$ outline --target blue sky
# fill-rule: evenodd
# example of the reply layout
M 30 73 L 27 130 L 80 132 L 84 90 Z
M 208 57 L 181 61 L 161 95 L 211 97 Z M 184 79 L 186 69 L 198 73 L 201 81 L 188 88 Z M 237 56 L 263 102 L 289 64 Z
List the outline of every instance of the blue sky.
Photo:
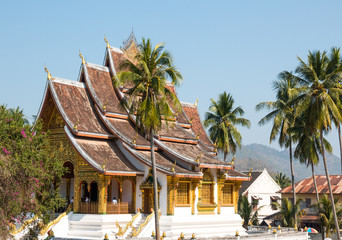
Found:
M 199 109 L 203 119 L 212 98 L 217 99 L 218 95 L 224 91 L 231 93 L 237 106 L 242 106 L 246 113 L 245 117 L 251 120 L 251 129 L 241 129 L 243 144 L 258 143 L 278 148 L 277 144 L 269 144 L 270 125 L 259 127 L 257 123 L 267 112 L 255 112 L 255 105 L 262 101 L 275 100 L 271 84 L 282 70 L 294 70 L 298 63 L 297 56 L 305 59 L 309 50 L 330 50 L 332 46 L 342 47 L 341 13 L 342 1 L 273 1 L 147 1 L 140 1 L 1 1 L 0 6 L 0 104 L 6 104 L 10 107 L 21 107 L 28 117 L 37 113 L 42 97 L 46 81 L 45 64 L 54 76 L 77 80 L 81 60 L 77 54 L 80 49 L 88 62 L 102 64 L 105 50 L 104 33 L 112 46 L 120 47 L 133 28 L 138 41 L 142 37 L 151 38 L 153 43 L 166 42 L 166 47 L 172 54 L 179 69 L 184 77 L 184 82 L 177 90 L 181 101 L 194 102 L 199 97 Z M 336 130 L 329 134 L 336 155 L 339 154 Z

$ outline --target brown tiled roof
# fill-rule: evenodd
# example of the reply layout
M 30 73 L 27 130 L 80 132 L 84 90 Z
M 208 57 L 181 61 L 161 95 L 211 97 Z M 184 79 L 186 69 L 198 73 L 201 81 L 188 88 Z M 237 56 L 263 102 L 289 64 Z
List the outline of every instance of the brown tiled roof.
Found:
M 170 154 L 172 155 L 172 151 L 179 155 L 174 157 L 183 156 L 195 163 L 198 157 L 200 157 L 199 160 L 200 166 L 203 165 L 218 165 L 230 167 L 230 165 L 229 164 L 222 161 L 206 152 L 200 148 L 196 145 L 181 143 L 170 142 L 162 141 L 156 141 L 156 142 L 162 149 L 166 151 L 171 150 Z
M 239 194 L 241 194 L 246 191 L 253 182 L 261 175 L 262 171 L 252 171 L 251 174 L 251 180 L 249 181 L 244 182 L 241 184 L 241 188 L 239 190 Z
M 177 165 L 171 160 L 161 153 L 159 152 L 155 152 L 155 155 L 156 163 L 166 169 L 171 172 L 173 167 L 174 169 L 176 174 L 185 175 L 190 175 L 201 176 L 201 173 L 199 172 L 194 172 L 181 167 Z M 151 155 L 150 151 L 137 151 L 141 154 L 151 162 Z
M 250 178 L 249 175 L 238 172 L 236 170 L 232 169 L 228 169 L 227 172 L 227 176 L 228 174 L 227 178 Z
M 127 57 L 127 56 L 120 52 L 111 50 L 111 55 L 116 74 L 117 74 L 122 71 L 124 71 L 127 69 L 120 69 L 120 65 L 127 59 L 133 61 Z M 131 83 L 125 83 L 123 87 L 124 88 L 129 88 L 133 87 L 133 84 Z
M 136 129 L 135 128 L 132 123 L 128 120 L 112 118 L 107 118 L 111 125 L 111 126 L 108 127 L 111 129 L 115 129 L 115 131 L 121 133 L 121 135 L 125 137 L 129 142 L 133 142 L 134 138 L 137 145 L 149 146 L 150 145 L 149 141 L 144 138 L 141 134 L 137 133 Z
M 315 190 L 313 181 L 312 177 L 310 177 L 300 181 L 295 184 L 295 189 L 297 194 L 308 194 L 315 193 Z M 342 175 L 330 175 L 330 180 L 333 193 L 334 194 L 342 194 Z M 323 194 L 328 194 L 329 192 L 327 181 L 325 175 L 317 175 L 316 178 L 318 193 Z M 292 186 L 289 186 L 280 191 L 284 194 L 291 193 L 292 193 Z
M 174 122 L 170 121 L 166 123 L 167 122 L 163 121 L 162 127 L 158 134 L 159 134 L 159 136 L 163 138 L 168 137 L 172 138 L 185 139 L 193 140 L 197 142 L 196 136 L 193 135 L 188 132 L 177 123 L 179 122 Z
M 190 104 L 185 104 L 183 103 L 182 105 L 183 109 L 188 117 L 191 121 L 191 127 L 196 135 L 199 134 L 199 139 L 206 145 L 210 147 L 214 147 L 212 143 L 209 139 L 205 131 L 201 122 L 197 107 L 193 105 L 193 106 L 188 105 Z
M 66 128 L 66 133 L 69 139 L 75 148 L 86 161 L 98 171 L 106 171 L 106 174 L 126 175 L 130 175 L 141 174 L 141 170 L 140 172 L 124 155 L 113 140 L 95 139 L 90 138 L 74 137 Z
M 176 111 L 176 109 L 171 103 L 170 105 L 172 109 L 175 113 L 178 112 L 177 119 L 177 121 L 181 124 L 190 125 L 190 123 L 185 114 L 182 108 L 181 112 Z M 168 85 L 166 86 L 177 98 L 177 94 L 174 86 L 172 85 Z
M 116 94 L 114 89 L 109 71 L 104 71 L 99 68 L 91 67 L 95 65 L 87 64 L 87 70 L 89 78 L 89 84 L 87 81 L 87 84 L 93 97 L 96 102 L 96 98 L 99 99 L 99 106 L 103 111 L 104 105 L 106 112 L 111 113 L 115 113 L 124 115 L 128 115 L 120 103 L 120 101 Z M 94 90 L 94 92 L 91 91 Z
M 83 84 L 70 81 L 66 80 L 59 80 L 57 79 L 50 82 L 50 87 L 52 94 L 61 114 L 64 119 L 70 125 L 69 127 L 73 129 L 77 126 L 77 133 L 85 132 L 90 134 L 93 133 L 97 134 L 112 135 L 102 123 L 98 116 L 94 113 L 94 105 L 87 94 Z

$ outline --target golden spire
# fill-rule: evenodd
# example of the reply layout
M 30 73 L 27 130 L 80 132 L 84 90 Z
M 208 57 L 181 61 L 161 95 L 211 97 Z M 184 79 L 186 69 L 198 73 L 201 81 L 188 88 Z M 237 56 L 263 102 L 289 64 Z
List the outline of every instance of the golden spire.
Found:
M 175 170 L 174 168 L 176 165 L 176 160 L 173 166 L 172 165 L 171 172 L 173 172 L 174 174 Z
M 251 168 L 248 174 L 248 176 L 251 176 L 251 173 L 253 169 Z
M 81 53 L 80 49 L 79 51 L 79 55 L 82 59 L 82 64 L 85 65 L 85 60 L 82 54 Z
M 106 34 L 104 37 L 104 40 L 107 44 L 107 48 L 110 48 L 110 45 L 106 37 Z
M 196 160 L 196 162 L 200 163 L 199 162 L 200 158 L 201 158 L 202 154 L 199 154 Z
M 234 160 L 235 162 L 235 155 L 234 155 L 231 161 L 231 165 L 235 165 Z
M 46 66 L 45 64 L 45 72 L 47 72 L 47 79 L 50 80 L 52 79 L 52 77 L 49 71 Z
M 194 104 L 195 107 L 197 107 L 198 101 L 200 99 L 197 98 Z

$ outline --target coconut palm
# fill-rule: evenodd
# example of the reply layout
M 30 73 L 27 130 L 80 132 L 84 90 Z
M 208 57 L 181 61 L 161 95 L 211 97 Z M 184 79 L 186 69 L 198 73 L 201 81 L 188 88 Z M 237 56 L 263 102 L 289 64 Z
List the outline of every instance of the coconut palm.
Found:
M 231 95 L 225 92 L 220 94 L 217 102 L 211 98 L 211 104 L 209 108 L 210 112 L 206 112 L 205 119 L 203 123 L 205 127 L 209 127 L 209 135 L 211 139 L 220 151 L 222 151 L 224 155 L 224 161 L 226 161 L 227 155 L 230 153 L 236 154 L 237 147 L 241 148 L 241 141 L 242 137 L 235 125 L 239 125 L 244 126 L 250 128 L 250 120 L 240 117 L 244 115 L 244 110 L 240 107 L 233 108 L 234 101 Z
M 340 103 L 341 88 L 338 81 L 341 79 L 342 73 L 342 66 L 338 68 L 330 68 L 331 65 L 326 53 L 318 51 L 316 52 L 309 52 L 307 63 L 298 57 L 300 63 L 296 70 L 298 74 L 298 79 L 303 83 L 304 89 L 303 93 L 298 97 L 299 103 L 297 109 L 297 114 L 300 115 L 305 114 L 305 125 L 309 134 L 314 134 L 318 132 L 321 144 L 321 153 L 323 160 L 329 191 L 331 201 L 336 225 L 338 230 L 338 221 L 335 208 L 334 203 L 325 153 L 325 148 L 323 134 L 331 129 L 331 121 L 340 122 L 342 121 L 342 117 L 339 109 Z M 340 234 L 337 230 L 337 236 L 340 240 Z
M 321 144 L 318 132 L 311 134 L 306 131 L 303 117 L 296 118 L 295 126 L 289 130 L 293 133 L 293 135 L 297 142 L 297 145 L 294 152 L 294 157 L 299 159 L 300 163 L 304 164 L 308 167 L 311 166 L 313 182 L 314 182 L 315 189 L 317 202 L 319 202 L 319 197 L 315 175 L 314 166 L 318 164 L 319 160 L 319 155 L 321 152 Z M 325 150 L 332 154 L 332 148 L 329 142 L 324 138 Z
M 318 203 L 313 205 L 314 208 L 318 211 L 320 219 L 321 224 L 325 227 L 326 237 L 329 238 L 331 233 L 335 231 L 336 231 L 336 224 L 334 220 L 334 215 L 332 209 L 332 205 L 327 195 L 323 195 Z M 342 215 L 342 206 L 341 202 L 339 202 L 338 198 L 334 198 L 334 202 L 337 216 L 341 219 Z M 339 219 L 339 223 L 340 227 L 342 223 L 342 220 L 340 220 Z
M 296 201 L 295 185 L 293 164 L 292 143 L 293 143 L 292 136 L 288 130 L 294 126 L 295 116 L 292 100 L 297 97 L 301 90 L 299 86 L 299 81 L 289 72 L 285 71 L 280 73 L 277 80 L 273 82 L 273 88 L 276 92 L 276 101 L 264 102 L 259 103 L 256 107 L 256 110 L 267 109 L 272 111 L 269 113 L 259 121 L 259 125 L 263 125 L 268 122 L 273 121 L 273 125 L 270 136 L 270 142 L 276 139 L 279 135 L 278 142 L 281 147 L 284 146 L 289 149 L 289 154 L 291 174 L 291 180 L 292 184 L 294 204 Z
M 156 239 L 160 239 L 159 223 L 158 216 L 158 205 L 156 167 L 154 149 L 154 134 L 158 133 L 162 126 L 162 120 L 167 120 L 175 117 L 169 104 L 173 104 L 174 108 L 180 110 L 180 104 L 175 95 L 166 87 L 167 79 L 171 79 L 173 84 L 179 84 L 182 76 L 173 65 L 172 56 L 166 51 L 164 51 L 164 44 L 158 44 L 153 49 L 150 39 L 145 40 L 144 37 L 138 47 L 138 52 L 133 61 L 127 60 L 122 63 L 120 69 L 127 70 L 122 72 L 117 76 L 121 83 L 130 82 L 133 87 L 127 92 L 130 97 L 126 103 L 130 110 L 130 113 L 134 114 L 137 128 L 144 132 L 149 137 L 150 141 L 153 182 L 154 206 Z
M 299 199 L 293 204 L 292 203 L 288 198 L 283 198 L 281 202 L 282 203 L 274 202 L 272 203 L 272 207 L 277 208 L 275 209 L 279 210 L 279 215 L 281 219 L 283 227 L 293 227 L 297 224 L 297 220 L 296 220 L 301 214 L 300 208 L 300 204 L 303 200 Z
M 274 177 L 274 178 L 276 182 L 282 189 L 286 187 L 291 185 L 291 181 L 290 178 L 281 172 L 277 172 Z

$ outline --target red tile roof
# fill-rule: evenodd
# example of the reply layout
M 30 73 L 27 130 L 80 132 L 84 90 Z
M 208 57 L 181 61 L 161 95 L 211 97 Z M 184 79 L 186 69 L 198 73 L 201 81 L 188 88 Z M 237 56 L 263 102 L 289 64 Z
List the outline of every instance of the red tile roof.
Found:
M 296 193 L 301 194 L 310 194 L 315 193 L 314 182 L 313 184 L 313 179 L 314 178 L 311 177 L 304 179 L 296 183 L 295 186 Z M 332 190 L 334 194 L 342 194 L 342 175 L 330 175 L 330 179 Z M 317 175 L 316 178 L 318 192 L 321 194 L 328 194 L 329 192 L 327 181 L 325 175 Z M 285 194 L 293 192 L 292 187 L 292 185 L 281 190 L 281 193 Z

